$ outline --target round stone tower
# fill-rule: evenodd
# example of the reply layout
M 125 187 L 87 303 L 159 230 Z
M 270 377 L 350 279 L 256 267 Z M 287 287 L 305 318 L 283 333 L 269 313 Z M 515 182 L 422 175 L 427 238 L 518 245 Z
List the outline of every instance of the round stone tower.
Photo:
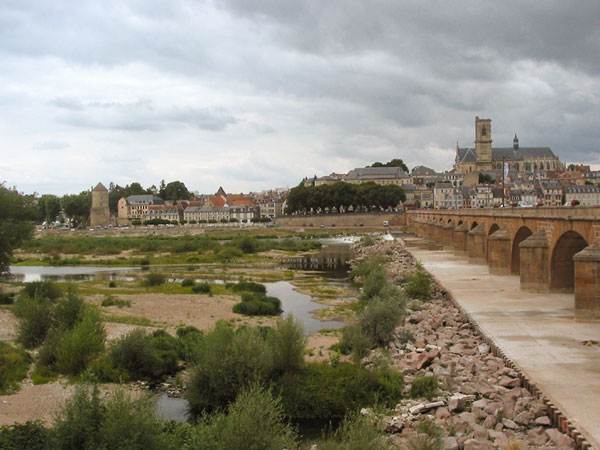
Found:
M 96 187 L 92 190 L 91 199 L 90 226 L 94 227 L 97 226 L 105 226 L 110 225 L 109 196 L 107 188 L 102 183 L 98 183 Z

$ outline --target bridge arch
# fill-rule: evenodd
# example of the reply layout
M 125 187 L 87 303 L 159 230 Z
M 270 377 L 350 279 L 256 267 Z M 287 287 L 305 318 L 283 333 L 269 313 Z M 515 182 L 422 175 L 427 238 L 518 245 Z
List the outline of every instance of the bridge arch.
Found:
M 511 273 L 516 274 L 520 274 L 520 249 L 519 244 L 533 234 L 529 227 L 525 226 L 521 226 L 517 231 L 513 239 L 512 249 L 511 256 Z
M 475 221 L 474 221 L 471 223 L 470 230 L 472 230 L 478 226 L 478 223 Z
M 552 252 L 550 270 L 550 285 L 551 289 L 562 290 L 572 292 L 574 289 L 574 266 L 573 255 L 584 249 L 588 244 L 584 237 L 574 231 L 570 230 L 562 234 L 557 241 Z

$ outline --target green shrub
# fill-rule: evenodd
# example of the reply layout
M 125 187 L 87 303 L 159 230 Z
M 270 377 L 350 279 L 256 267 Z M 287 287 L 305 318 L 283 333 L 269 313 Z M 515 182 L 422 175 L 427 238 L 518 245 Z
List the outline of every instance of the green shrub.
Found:
M 404 314 L 403 309 L 398 303 L 392 300 L 375 297 L 369 303 L 359 316 L 359 324 L 361 329 L 364 333 L 371 341 L 380 346 L 385 346 L 390 342 L 393 337 L 394 330 L 401 322 Z
M 385 433 L 378 429 L 377 425 L 372 418 L 355 413 L 353 413 L 344 419 L 335 432 L 329 434 L 324 441 L 318 444 L 319 450 L 362 450 L 366 449 L 373 450 L 391 450 L 397 448 L 387 442 Z
M 61 373 L 72 375 L 77 375 L 84 371 L 90 362 L 104 351 L 104 342 L 106 335 L 100 316 L 96 311 L 88 308 L 82 320 L 75 324 L 72 330 L 66 331 L 63 336 L 59 347 L 56 352 L 56 365 Z
M 120 389 L 116 391 L 103 401 L 96 386 L 77 385 L 75 393 L 72 398 L 68 400 L 57 416 L 53 431 L 56 447 L 62 449 L 92 449 L 96 448 L 133 449 L 163 449 L 169 447 L 162 430 L 161 423 L 156 416 L 155 408 L 149 396 L 131 396 Z
M 62 292 L 58 285 L 50 281 L 41 281 L 35 282 L 26 283 L 24 287 L 20 293 L 30 298 L 46 299 L 51 301 L 55 301 L 62 296 Z
M 149 266 L 150 264 L 150 259 L 148 258 L 142 258 L 140 261 L 140 265 L 143 266 Z
M 371 236 L 365 236 L 360 239 L 360 242 L 363 247 L 367 247 L 372 246 L 376 243 L 376 239 Z
M 14 312 L 20 319 L 18 327 L 16 340 L 27 349 L 31 349 L 40 345 L 44 340 L 48 331 L 52 325 L 52 305 L 49 300 L 25 297 L 22 297 L 14 306 Z
M 178 328 L 176 332 L 177 338 L 179 359 L 186 361 L 192 361 L 199 345 L 204 337 L 204 333 L 193 326 L 185 326 L 187 327 Z
M 431 294 L 432 286 L 432 280 L 430 275 L 423 269 L 418 269 L 408 276 L 403 287 L 404 291 L 408 297 L 420 300 L 427 300 Z
M 298 371 L 304 364 L 304 353 L 307 341 L 304 335 L 304 330 L 301 322 L 294 319 L 293 315 L 289 315 L 284 319 L 277 320 L 275 328 L 275 333 L 270 334 L 274 365 L 274 369 L 281 373 L 289 371 Z
M 194 279 L 189 278 L 185 278 L 187 279 L 182 280 L 181 285 L 183 287 L 189 287 L 194 286 L 195 282 Z
M 418 424 L 417 429 L 418 435 L 409 439 L 407 443 L 407 448 L 410 450 L 442 450 L 445 448 L 443 438 L 445 433 L 442 427 L 429 419 L 424 419 Z
M 359 325 L 354 325 L 344 328 L 339 344 L 339 350 L 344 354 L 352 354 L 352 361 L 357 364 L 365 357 L 369 354 L 369 350 L 373 345 L 373 339 L 363 331 Z
M 223 262 L 229 262 L 239 258 L 243 257 L 243 252 L 236 247 L 229 246 L 225 246 L 218 255 L 219 260 Z
M 136 226 L 140 225 L 142 224 L 141 220 L 137 219 L 135 219 L 131 221 L 131 225 Z
M 8 343 L 0 341 L 0 394 L 17 388 L 20 381 L 26 377 L 31 361 L 31 359 L 27 352 Z
M 195 293 L 201 293 L 210 294 L 212 291 L 211 285 L 206 282 L 202 282 L 197 284 L 192 287 L 192 291 Z
M 113 341 L 108 349 L 107 359 L 112 367 L 118 371 L 127 373 L 131 379 L 152 379 L 159 370 L 160 363 L 158 355 L 152 343 L 152 337 L 141 328 L 137 328 Z
M 266 286 L 260 283 L 249 281 L 242 280 L 236 283 L 226 283 L 226 287 L 234 292 L 251 292 L 262 293 L 266 294 Z
M 158 272 L 149 272 L 144 278 L 143 285 L 149 287 L 158 286 L 164 284 L 166 281 L 166 277 L 162 274 Z
M 0 305 L 10 305 L 14 303 L 15 294 L 13 293 L 0 293 Z
M 339 363 L 335 365 L 329 365 L 325 363 L 309 363 L 299 371 L 294 373 L 289 372 L 284 374 L 277 382 L 284 409 L 287 415 L 294 419 L 341 419 L 349 413 L 361 408 L 378 404 L 390 407 L 395 406 L 401 396 L 398 387 L 402 385 L 401 375 L 397 374 L 397 384 L 391 390 L 388 384 L 384 384 L 379 381 L 377 373 L 357 365 L 346 363 Z
M 196 415 L 224 407 L 235 399 L 242 390 L 254 382 L 263 382 L 270 378 L 273 371 L 273 363 L 271 351 L 268 343 L 259 329 L 251 327 L 242 327 L 235 332 L 227 323 L 218 322 L 214 330 L 205 336 L 198 346 L 195 357 L 195 363 L 190 372 L 190 381 L 188 385 L 187 396 L 191 414 Z
M 416 376 L 413 381 L 411 387 L 409 396 L 412 398 L 417 398 L 424 397 L 430 400 L 436 395 L 438 391 L 439 381 L 436 376 Z
M 125 300 L 117 298 L 111 295 L 105 295 L 105 297 L 101 303 L 101 306 L 106 307 L 112 306 L 116 306 L 120 308 L 126 307 L 130 307 L 131 305 L 131 301 L 129 300 Z
M 252 292 L 244 292 L 242 295 L 242 302 L 235 304 L 232 311 L 239 314 L 254 316 L 252 315 L 277 315 L 282 312 L 281 305 L 281 301 L 277 298 L 264 295 L 264 294 Z
M 252 384 L 249 388 L 242 391 L 230 406 L 227 414 L 221 412 L 205 418 L 198 427 L 191 442 L 190 448 L 198 448 L 216 450 L 228 450 L 251 449 L 271 450 L 292 449 L 298 448 L 298 439 L 294 428 L 288 423 L 280 405 L 280 401 L 273 396 L 272 392 L 263 390 L 257 384 Z
M 0 448 L 7 450 L 44 450 L 48 449 L 48 445 L 51 441 L 51 431 L 40 421 L 31 422 L 30 420 L 24 423 L 16 423 L 12 425 L 5 425 L 0 427 Z
M 115 281 L 111 281 L 108 283 L 108 287 L 110 288 L 114 288 L 116 287 L 116 283 Z
M 58 301 L 54 307 L 53 312 L 53 317 L 55 326 L 66 329 L 72 329 L 78 321 L 82 319 L 86 310 L 86 305 L 83 299 L 75 294 L 74 290 L 69 290 L 66 297 Z
M 258 251 L 259 247 L 258 241 L 254 238 L 246 236 L 238 239 L 234 241 L 234 245 L 240 249 L 243 253 L 248 254 L 255 253 Z

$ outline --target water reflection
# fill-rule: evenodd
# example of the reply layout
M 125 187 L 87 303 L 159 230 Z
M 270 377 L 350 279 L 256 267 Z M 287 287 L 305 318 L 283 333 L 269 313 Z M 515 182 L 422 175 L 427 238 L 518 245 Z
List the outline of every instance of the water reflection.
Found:
M 318 253 L 293 257 L 281 260 L 278 266 L 279 269 L 284 269 L 325 272 L 325 275 L 330 278 L 346 278 L 350 267 L 349 262 L 352 258 L 353 254 L 351 247 L 347 244 L 340 244 L 338 245 L 328 245 L 323 247 Z
M 117 268 L 113 267 L 81 266 L 62 266 L 58 267 L 50 266 L 10 266 L 10 274 L 6 278 L 12 281 L 26 282 L 49 281 L 64 281 L 69 282 L 99 280 L 123 280 L 130 281 L 136 278 L 126 276 L 126 272 L 140 270 L 140 267 L 121 267 Z

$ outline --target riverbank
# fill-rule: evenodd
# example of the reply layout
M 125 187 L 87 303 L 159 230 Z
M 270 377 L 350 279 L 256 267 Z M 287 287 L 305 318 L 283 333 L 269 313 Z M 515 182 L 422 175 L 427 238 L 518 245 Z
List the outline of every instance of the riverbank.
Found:
M 406 392 L 409 392 L 414 379 L 434 376 L 439 382 L 439 392 L 429 399 L 404 399 L 392 413 L 377 416 L 392 435 L 392 441 L 402 446 L 419 434 L 419 425 L 428 420 L 440 426 L 444 431 L 444 448 L 473 450 L 499 448 L 515 441 L 522 448 L 575 448 L 577 442 L 555 428 L 551 409 L 542 399 L 525 387 L 520 372 L 512 367 L 478 330 L 454 302 L 449 292 L 442 285 L 436 285 L 429 301 L 422 303 L 420 308 L 412 302 L 405 318 L 404 328 L 398 329 L 395 338 L 387 350 L 395 368 L 405 375 Z M 361 250 L 363 257 L 379 253 L 389 257 L 388 272 L 399 280 L 406 269 L 415 266 L 416 261 L 401 242 L 395 243 L 381 242 Z M 369 410 L 363 410 L 363 414 L 376 414 Z M 414 338 L 407 341 L 407 335 Z

